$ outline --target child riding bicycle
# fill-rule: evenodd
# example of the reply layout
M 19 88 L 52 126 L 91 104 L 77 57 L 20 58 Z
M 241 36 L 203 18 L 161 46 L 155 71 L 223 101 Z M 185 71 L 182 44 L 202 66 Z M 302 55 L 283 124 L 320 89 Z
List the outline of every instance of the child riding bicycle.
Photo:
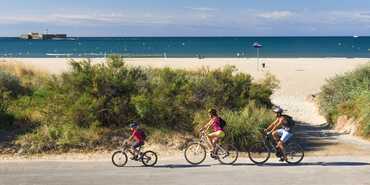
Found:
M 139 129 L 139 127 L 138 123 L 134 122 L 130 124 L 130 126 L 131 136 L 124 142 L 127 143 L 131 142 L 131 147 L 134 154 L 135 155 L 131 158 L 134 160 L 137 160 L 139 157 L 140 147 L 144 145 L 144 141 L 146 136 L 143 130 Z

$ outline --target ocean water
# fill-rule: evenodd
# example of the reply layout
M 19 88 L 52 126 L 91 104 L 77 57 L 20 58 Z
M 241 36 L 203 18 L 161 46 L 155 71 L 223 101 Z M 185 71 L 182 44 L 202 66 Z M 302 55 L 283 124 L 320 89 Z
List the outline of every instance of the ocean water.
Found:
M 59 57 L 104 57 L 111 54 L 118 54 L 127 57 L 227 57 L 245 57 L 247 58 L 256 57 L 256 49 L 252 46 L 256 41 L 263 46 L 260 50 L 260 57 L 266 58 L 279 57 L 286 57 L 290 58 L 295 57 L 323 57 L 370 58 L 370 37 L 84 37 L 74 38 L 67 40 L 22 40 L 15 38 L 0 38 L 0 57 L 19 57 L 24 58 L 43 57 L 48 57 L 52 58 Z

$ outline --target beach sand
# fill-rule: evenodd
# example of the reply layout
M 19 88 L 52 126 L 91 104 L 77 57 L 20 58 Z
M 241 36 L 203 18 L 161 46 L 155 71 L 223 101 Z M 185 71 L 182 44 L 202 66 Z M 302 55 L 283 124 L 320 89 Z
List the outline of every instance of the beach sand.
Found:
M 259 80 L 264 77 L 266 73 L 270 73 L 277 77 L 280 81 L 280 88 L 274 94 L 272 98 L 273 102 L 287 110 L 287 112 L 299 120 L 313 124 L 321 124 L 325 122 L 324 118 L 319 116 L 314 103 L 310 100 L 312 95 L 320 92 L 320 87 L 325 84 L 326 80 L 337 75 L 350 71 L 360 66 L 370 62 L 369 58 L 261 58 L 257 66 L 257 59 L 253 58 L 207 58 L 203 59 L 191 58 L 129 58 L 125 60 L 128 65 L 150 67 L 167 67 L 190 70 L 195 70 L 204 67 L 212 69 L 221 68 L 227 65 L 235 66 L 239 72 L 243 72 L 251 74 L 255 80 Z M 70 69 L 68 63 L 72 59 L 62 58 L 1 58 L 0 63 L 16 63 L 20 65 L 30 66 L 38 70 L 46 71 L 57 75 Z M 91 60 L 96 63 L 104 62 L 105 59 L 100 58 Z M 262 68 L 262 63 L 265 63 L 265 68 Z M 83 60 L 81 59 L 73 59 L 76 60 Z

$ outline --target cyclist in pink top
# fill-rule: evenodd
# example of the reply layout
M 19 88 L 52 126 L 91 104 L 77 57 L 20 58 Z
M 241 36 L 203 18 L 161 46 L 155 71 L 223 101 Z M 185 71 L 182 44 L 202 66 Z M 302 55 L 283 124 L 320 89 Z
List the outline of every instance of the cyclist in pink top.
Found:
M 212 150 L 211 152 L 211 156 L 214 156 L 214 147 L 217 142 L 222 138 L 225 137 L 225 133 L 224 130 L 221 125 L 221 119 L 218 115 L 216 110 L 215 109 L 211 109 L 208 111 L 210 119 L 206 125 L 201 129 L 201 132 L 206 131 L 210 128 L 212 128 L 213 132 L 209 133 L 207 136 L 209 143 L 213 144 L 210 146 Z

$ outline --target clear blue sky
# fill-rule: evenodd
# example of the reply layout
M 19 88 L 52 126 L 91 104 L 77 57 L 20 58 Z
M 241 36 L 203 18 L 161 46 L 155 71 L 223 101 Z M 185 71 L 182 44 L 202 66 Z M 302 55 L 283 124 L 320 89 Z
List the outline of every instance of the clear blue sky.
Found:
M 42 32 L 47 29 L 51 32 L 66 33 L 73 36 L 294 36 L 299 35 L 303 36 L 370 35 L 370 0 L 181 0 L 68 0 L 1 0 L 0 13 L 0 36 L 16 36 L 25 32 L 35 31 Z

